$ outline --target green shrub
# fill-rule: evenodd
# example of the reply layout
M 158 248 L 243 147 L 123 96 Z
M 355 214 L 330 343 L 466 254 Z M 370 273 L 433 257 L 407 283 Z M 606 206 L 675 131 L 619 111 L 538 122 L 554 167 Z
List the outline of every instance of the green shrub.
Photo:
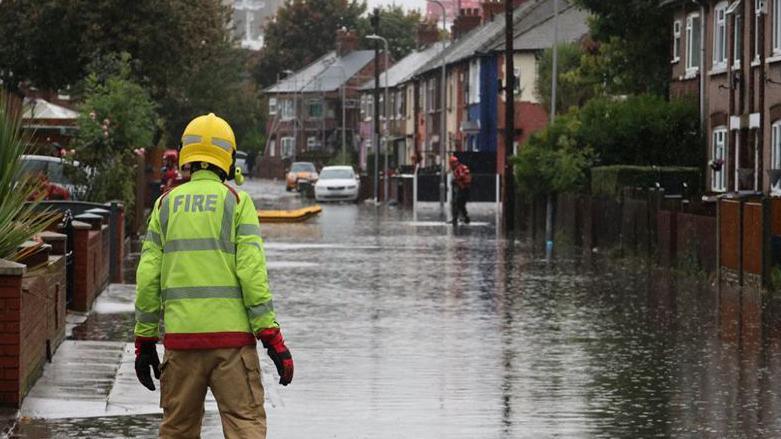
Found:
M 596 162 L 600 165 L 611 165 L 616 164 L 650 166 L 702 166 L 704 162 L 704 152 L 703 139 L 699 126 L 699 111 L 696 102 L 689 100 L 674 100 L 669 102 L 658 96 L 640 95 L 621 99 L 605 97 L 592 99 L 579 111 L 580 127 L 577 134 L 578 142 L 593 149 L 596 155 Z
M 532 136 L 517 155 L 511 159 L 514 166 L 515 177 L 520 190 L 535 195 L 581 190 L 587 180 L 587 171 L 591 164 L 591 150 L 578 146 L 576 136 L 580 123 L 575 110 L 565 115 L 558 117 L 554 123 Z
M 23 174 L 20 158 L 29 142 L 21 135 L 21 118 L 19 112 L 12 106 L 9 98 L 0 92 L 0 258 L 13 259 L 18 246 L 38 233 L 44 230 L 58 218 L 57 214 L 47 210 L 41 211 L 36 209 L 36 204 L 46 195 L 46 191 L 37 175 Z
M 660 167 L 621 165 L 608 166 L 596 167 L 591 169 L 591 191 L 593 195 L 617 197 L 625 187 L 638 188 L 647 188 L 654 187 L 658 183 L 671 193 L 680 193 L 683 183 L 687 184 L 690 192 L 697 193 L 700 189 L 699 185 L 701 180 L 699 168 L 677 167 Z

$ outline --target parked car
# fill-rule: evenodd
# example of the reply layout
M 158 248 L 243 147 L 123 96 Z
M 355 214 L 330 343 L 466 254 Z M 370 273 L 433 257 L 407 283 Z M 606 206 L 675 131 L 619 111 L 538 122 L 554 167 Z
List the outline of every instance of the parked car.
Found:
M 359 180 L 352 167 L 348 166 L 331 166 L 322 168 L 319 179 L 315 186 L 315 199 L 318 201 L 356 201 L 359 193 Z
M 79 162 L 73 162 L 72 165 L 59 157 L 35 155 L 21 155 L 22 174 L 37 174 L 44 179 L 47 190 L 47 199 L 80 199 L 84 194 L 85 188 L 74 184 L 67 176 L 65 170 L 66 166 L 80 166 Z
M 247 162 L 246 162 L 248 155 L 245 151 L 237 150 L 236 153 L 236 168 L 241 169 L 241 171 L 245 176 L 249 174 L 249 170 L 247 166 Z
M 294 162 L 286 176 L 286 191 L 300 190 L 300 185 L 303 183 L 315 184 L 318 180 L 318 174 L 314 164 L 310 162 Z

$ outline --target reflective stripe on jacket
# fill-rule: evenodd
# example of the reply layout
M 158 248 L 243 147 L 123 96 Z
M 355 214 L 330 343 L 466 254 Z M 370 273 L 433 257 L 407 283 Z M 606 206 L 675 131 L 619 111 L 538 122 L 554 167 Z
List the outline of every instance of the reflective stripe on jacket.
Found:
M 136 318 L 135 337 L 157 338 L 159 334 L 159 321 L 162 314 L 165 329 L 164 346 L 169 349 L 206 349 L 244 346 L 255 343 L 255 334 L 266 328 L 277 327 L 268 283 L 265 257 L 257 213 L 252 201 L 246 193 L 229 188 L 211 171 L 204 170 L 195 172 L 190 182 L 177 187 L 158 199 L 151 214 L 137 272 Z

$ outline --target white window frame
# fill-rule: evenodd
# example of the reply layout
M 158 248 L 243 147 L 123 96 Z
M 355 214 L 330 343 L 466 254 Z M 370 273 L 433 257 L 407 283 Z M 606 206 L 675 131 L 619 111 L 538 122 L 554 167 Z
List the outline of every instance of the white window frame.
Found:
M 680 53 L 681 47 L 680 47 L 682 36 L 681 30 L 682 24 L 680 20 L 675 20 L 673 24 L 673 53 L 672 62 L 677 64 L 680 60 Z
M 712 53 L 713 63 L 713 70 L 725 69 L 727 65 L 727 26 L 726 11 L 728 6 L 728 2 L 720 2 L 714 7 L 713 14 L 714 20 Z
M 286 99 L 280 99 L 278 112 L 279 110 L 281 120 L 286 121 L 295 119 L 295 115 L 294 100 L 288 98 Z
M 781 169 L 781 120 L 778 120 L 772 124 L 771 133 L 771 154 L 770 169 Z M 773 185 L 771 189 L 773 193 L 777 193 L 781 192 L 781 183 Z
M 773 0 L 773 4 L 772 27 L 773 30 L 772 35 L 772 43 L 773 41 L 772 49 L 774 55 L 781 55 L 781 0 Z
M 276 153 L 276 143 L 274 139 L 270 140 L 268 144 L 269 152 L 269 156 L 271 157 L 275 157 Z
M 728 131 L 726 126 L 720 126 L 713 129 L 712 137 L 711 150 L 712 159 L 714 162 L 720 158 L 723 162 L 721 167 L 718 171 L 711 168 L 711 189 L 715 192 L 725 192 L 727 187 L 727 178 L 728 158 L 727 153 Z
M 278 114 L 277 99 L 276 97 L 270 97 L 268 102 L 268 106 L 269 110 L 268 113 L 270 116 L 274 116 Z
M 736 68 L 740 67 L 742 59 L 743 33 L 743 29 L 744 25 L 743 20 L 743 16 L 739 14 L 734 16 L 733 35 L 733 64 Z
M 689 14 L 686 19 L 686 69 L 687 75 L 692 75 L 698 73 L 702 63 L 701 54 L 701 36 L 699 35 L 695 39 L 695 33 L 700 33 L 701 30 L 699 25 L 700 15 L 697 11 Z M 695 56 L 697 60 L 697 65 L 694 64 Z M 695 26 L 695 20 L 699 23 Z
M 469 93 L 468 104 L 476 104 L 480 102 L 480 60 L 475 60 L 470 62 L 469 69 Z
M 280 140 L 280 146 L 281 150 L 280 155 L 282 158 L 293 157 L 293 152 L 295 141 L 295 137 L 282 137 Z

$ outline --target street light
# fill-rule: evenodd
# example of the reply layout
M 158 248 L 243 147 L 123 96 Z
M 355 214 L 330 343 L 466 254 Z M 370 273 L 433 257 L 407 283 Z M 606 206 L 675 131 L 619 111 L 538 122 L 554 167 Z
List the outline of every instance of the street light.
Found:
M 338 64 L 334 64 L 334 66 L 340 69 L 342 73 L 343 78 L 343 82 L 341 85 L 341 117 L 342 121 L 341 134 L 341 153 L 344 164 L 347 164 L 346 153 L 346 107 L 345 94 L 348 80 L 345 68 L 341 63 L 341 59 Z
M 384 56 L 385 87 L 384 94 L 385 117 L 384 138 L 385 155 L 384 156 L 384 184 L 383 182 L 384 198 L 386 204 L 388 200 L 388 148 L 389 126 L 389 118 L 390 112 L 388 108 L 389 104 L 388 72 L 389 66 L 389 53 L 388 40 L 381 36 L 374 34 L 365 36 L 367 39 L 374 40 L 379 40 L 383 42 L 385 51 Z
M 442 215 L 444 215 L 444 203 L 446 196 L 446 187 L 447 161 L 445 156 L 446 152 L 445 146 L 446 132 L 446 116 L 445 112 L 446 98 L 446 62 L 445 57 L 446 39 L 442 38 L 442 45 L 441 68 L 441 111 L 440 144 L 441 169 L 440 192 L 440 210 Z M 442 10 L 442 20 L 443 30 L 446 30 L 446 24 L 447 12 L 443 3 L 438 0 L 427 0 L 427 2 L 435 4 Z

